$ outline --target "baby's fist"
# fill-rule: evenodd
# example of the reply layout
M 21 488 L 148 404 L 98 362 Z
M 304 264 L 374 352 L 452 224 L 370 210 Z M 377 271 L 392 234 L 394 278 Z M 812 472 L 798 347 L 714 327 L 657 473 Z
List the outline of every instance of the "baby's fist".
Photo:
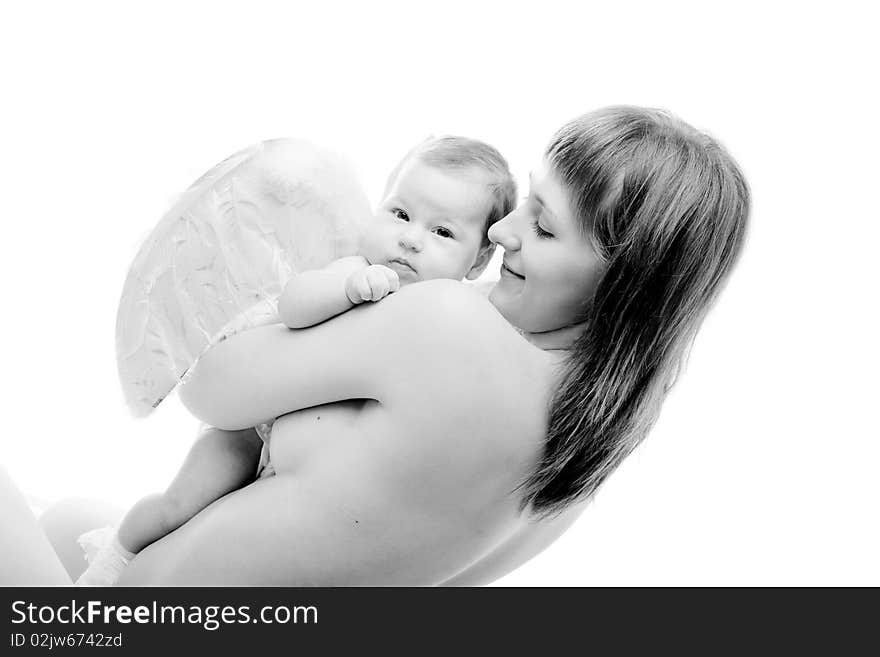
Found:
M 383 265 L 371 265 L 350 275 L 346 282 L 346 293 L 350 301 L 356 305 L 366 301 L 377 301 L 394 292 L 398 291 L 400 286 L 398 274 L 391 269 Z

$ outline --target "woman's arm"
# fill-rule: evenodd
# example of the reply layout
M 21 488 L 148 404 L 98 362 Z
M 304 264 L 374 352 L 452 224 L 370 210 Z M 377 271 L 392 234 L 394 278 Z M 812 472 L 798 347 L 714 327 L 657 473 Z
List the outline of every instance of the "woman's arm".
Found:
M 296 410 L 347 399 L 374 399 L 384 403 L 394 396 L 394 391 L 410 385 L 421 356 L 427 352 L 448 349 L 477 348 L 481 331 L 464 321 L 454 320 L 449 326 L 449 317 L 471 317 L 468 307 L 475 303 L 487 307 L 486 302 L 457 282 L 437 280 L 412 285 L 389 297 L 380 304 L 367 304 L 311 328 L 293 331 L 279 325 L 256 328 L 236 335 L 215 346 L 199 360 L 193 371 L 180 386 L 180 399 L 195 417 L 215 427 L 234 430 L 250 427 Z

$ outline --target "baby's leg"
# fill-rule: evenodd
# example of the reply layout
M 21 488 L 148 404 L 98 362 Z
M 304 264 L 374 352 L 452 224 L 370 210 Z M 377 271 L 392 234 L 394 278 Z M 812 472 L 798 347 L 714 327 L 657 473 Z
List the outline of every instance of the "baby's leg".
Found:
M 121 522 L 118 531 L 119 542 L 126 550 L 135 553 L 179 527 L 220 497 L 253 481 L 260 453 L 262 442 L 254 429 L 229 431 L 208 427 L 197 438 L 177 475 L 164 493 L 148 496 L 136 503 Z
M 253 428 L 239 431 L 227 431 L 208 427 L 200 433 L 175 478 L 164 493 L 149 496 L 136 503 L 125 516 L 111 542 L 104 544 L 76 583 L 82 585 L 112 585 L 133 556 L 145 547 L 178 528 L 215 500 L 253 481 L 262 445 L 262 441 Z

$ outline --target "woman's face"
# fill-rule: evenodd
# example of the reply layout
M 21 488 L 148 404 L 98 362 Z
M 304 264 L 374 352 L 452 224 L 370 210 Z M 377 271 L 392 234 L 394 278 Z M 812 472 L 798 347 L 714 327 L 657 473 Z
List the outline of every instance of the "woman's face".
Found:
M 490 228 L 489 239 L 504 248 L 501 278 L 490 294 L 490 300 L 507 320 L 527 332 L 538 333 L 566 327 L 576 322 L 585 302 L 592 296 L 602 271 L 602 263 L 591 242 L 574 215 L 571 196 L 545 159 L 540 167 L 530 174 L 530 194 L 518 208 Z

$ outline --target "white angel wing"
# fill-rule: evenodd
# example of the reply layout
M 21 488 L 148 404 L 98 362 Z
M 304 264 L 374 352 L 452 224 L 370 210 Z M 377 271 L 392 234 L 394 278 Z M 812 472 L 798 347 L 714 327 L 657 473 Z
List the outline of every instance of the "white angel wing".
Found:
M 135 416 L 150 414 L 206 349 L 235 332 L 276 319 L 276 300 L 287 280 L 297 272 L 320 267 L 339 257 L 354 254 L 362 224 L 370 214 L 369 203 L 352 169 L 341 156 L 300 140 L 282 139 L 260 143 L 233 155 L 196 181 L 157 225 L 138 252 L 128 272 L 117 315 L 116 336 L 118 369 L 126 400 Z

